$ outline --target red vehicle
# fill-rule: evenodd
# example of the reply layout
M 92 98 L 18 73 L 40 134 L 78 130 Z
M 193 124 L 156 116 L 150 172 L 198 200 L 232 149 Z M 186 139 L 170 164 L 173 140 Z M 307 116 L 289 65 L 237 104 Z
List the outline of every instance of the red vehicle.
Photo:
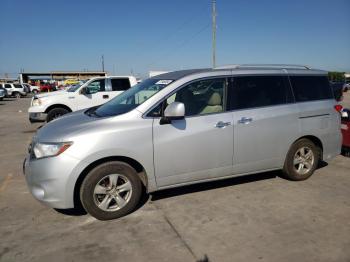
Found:
M 40 92 L 48 92 L 55 91 L 56 89 L 55 85 L 53 85 L 48 83 L 44 83 L 40 85 Z
M 350 110 L 348 109 L 343 109 L 342 111 L 341 126 L 342 136 L 343 134 L 342 153 L 344 155 L 350 157 Z

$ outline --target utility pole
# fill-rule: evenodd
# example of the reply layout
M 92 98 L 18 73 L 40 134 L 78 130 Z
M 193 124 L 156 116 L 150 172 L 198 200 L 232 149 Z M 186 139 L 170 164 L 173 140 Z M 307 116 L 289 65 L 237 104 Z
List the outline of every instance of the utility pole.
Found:
M 212 0 L 212 65 L 214 69 L 216 66 L 216 0 Z
M 106 71 L 104 69 L 104 56 L 103 54 L 101 58 L 102 62 L 102 72 Z

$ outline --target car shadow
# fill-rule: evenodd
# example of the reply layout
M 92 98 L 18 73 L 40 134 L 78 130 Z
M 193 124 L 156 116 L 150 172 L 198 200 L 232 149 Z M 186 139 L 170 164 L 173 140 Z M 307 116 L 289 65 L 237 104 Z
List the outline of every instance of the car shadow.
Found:
M 57 212 L 64 215 L 73 216 L 82 216 L 87 214 L 87 212 L 81 207 L 76 207 L 78 208 L 62 209 L 53 209 Z
M 328 164 L 328 163 L 322 160 L 320 160 L 317 168 L 315 169 L 321 169 L 329 165 Z
M 151 200 L 155 201 L 167 198 L 176 197 L 174 196 L 189 194 L 197 192 L 206 191 L 221 188 L 233 186 L 252 182 L 269 179 L 275 178 L 280 175 L 280 171 L 271 171 L 267 172 L 242 176 L 236 177 L 220 180 L 206 182 L 185 186 L 158 191 L 150 194 L 152 195 Z
M 140 201 L 134 210 L 135 211 L 143 207 L 147 202 L 152 201 L 156 201 L 168 198 L 199 192 L 211 190 L 239 185 L 263 180 L 272 179 L 277 177 L 281 177 L 282 173 L 279 169 L 275 171 L 272 171 L 241 176 L 219 180 L 206 182 L 184 186 L 174 188 L 166 189 L 147 194 L 145 188 L 143 188 L 143 192 L 141 195 L 141 199 Z M 65 215 L 72 216 L 82 216 L 88 214 L 81 205 L 82 204 L 77 204 L 77 208 L 65 209 L 53 209 L 57 212 Z M 317 169 L 321 169 L 328 166 L 328 162 L 320 161 Z

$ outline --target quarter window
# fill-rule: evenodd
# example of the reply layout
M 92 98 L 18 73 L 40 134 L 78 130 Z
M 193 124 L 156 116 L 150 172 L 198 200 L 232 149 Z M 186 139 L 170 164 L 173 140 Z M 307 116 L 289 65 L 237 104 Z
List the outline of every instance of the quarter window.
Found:
M 287 78 L 284 76 L 244 76 L 240 77 L 234 77 L 230 84 L 228 95 L 228 102 L 230 110 L 252 108 L 284 104 L 292 102 L 292 96 L 290 88 L 287 82 Z
M 327 76 L 290 76 L 290 79 L 293 90 L 294 95 L 297 102 L 312 101 L 316 100 L 331 99 L 333 98 L 332 90 L 331 89 Z
M 216 79 L 210 79 L 197 81 L 190 84 L 182 88 L 178 91 L 172 95 L 166 100 L 166 104 L 164 108 L 168 105 L 173 102 L 179 102 L 184 103 L 185 107 L 185 115 L 188 116 L 208 114 L 217 113 L 223 112 L 225 107 L 224 102 L 224 93 L 226 82 L 226 78 L 218 78 Z
M 128 78 L 121 78 L 117 79 L 111 79 L 112 89 L 114 91 L 124 91 L 130 88 L 130 82 Z

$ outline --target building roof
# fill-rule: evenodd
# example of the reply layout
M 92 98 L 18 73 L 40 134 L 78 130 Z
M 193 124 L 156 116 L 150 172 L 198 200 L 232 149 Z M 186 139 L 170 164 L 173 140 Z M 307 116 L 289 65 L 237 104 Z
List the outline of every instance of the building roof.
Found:
M 107 74 L 107 72 L 105 71 L 53 71 L 49 72 L 23 72 L 19 74 L 26 75 L 36 76 L 49 75 L 79 75 L 77 74 L 83 75 L 100 74 Z

